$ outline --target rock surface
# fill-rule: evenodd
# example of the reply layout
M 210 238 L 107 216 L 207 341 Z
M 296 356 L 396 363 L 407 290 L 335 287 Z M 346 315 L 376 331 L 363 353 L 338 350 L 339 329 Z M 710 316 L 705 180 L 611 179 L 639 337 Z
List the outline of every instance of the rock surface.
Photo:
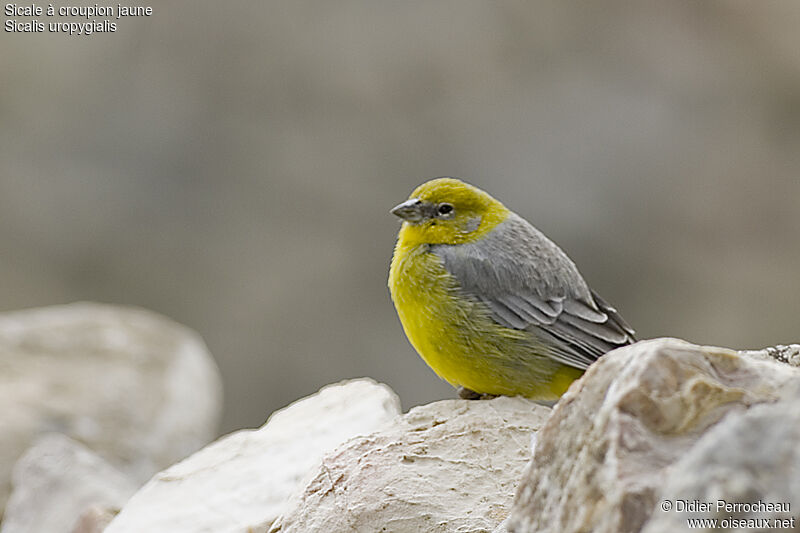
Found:
M 0 533 L 70 533 L 81 515 L 92 506 L 121 507 L 134 492 L 136 487 L 131 481 L 95 454 L 76 442 L 61 434 L 54 434 L 41 437 L 23 456 L 13 468 L 13 491 L 8 501 Z
M 0 510 L 5 506 L 12 466 L 40 435 L 53 432 L 63 433 L 84 444 L 131 478 L 143 482 L 159 469 L 191 453 L 215 436 L 221 405 L 221 386 L 217 368 L 200 337 L 192 331 L 164 317 L 145 310 L 89 303 L 80 303 L 0 314 L 0 424 Z
M 269 531 L 284 533 L 319 531 L 377 532 L 491 532 L 507 515 L 519 477 L 530 456 L 531 437 L 548 416 L 550 409 L 521 398 L 502 397 L 485 401 L 447 400 L 415 408 L 390 427 L 365 437 L 353 439 L 325 457 L 314 477 L 301 493 L 294 497 L 290 508 Z
M 774 411 L 770 423 L 747 425 L 775 407 L 773 403 L 800 381 L 800 369 L 766 358 L 749 357 L 727 349 L 695 346 L 675 339 L 657 339 L 618 349 L 603 357 L 565 394 L 538 435 L 534 456 L 519 487 L 507 528 L 512 533 L 545 532 L 639 532 L 655 511 L 662 491 L 689 490 L 688 474 L 698 481 L 693 493 L 728 494 L 732 497 L 773 496 L 765 487 L 744 495 L 737 484 L 741 479 L 759 481 L 757 472 L 716 484 L 711 478 L 706 488 L 695 470 L 701 461 L 709 461 L 705 474 L 734 475 L 719 463 L 724 449 L 740 457 L 731 463 L 740 467 L 766 460 L 764 454 L 780 454 L 769 463 L 765 481 L 779 468 L 796 466 L 796 424 L 780 432 L 781 443 L 761 444 L 753 433 L 741 446 L 736 439 L 754 430 L 773 434 L 784 423 L 794 423 L 796 416 L 781 422 L 782 413 L 800 408 L 799 404 Z M 748 459 L 749 448 L 764 446 L 764 452 Z M 782 481 L 788 490 L 796 491 L 797 474 L 792 481 Z M 652 531 L 669 531 L 654 523 Z
M 757 405 L 743 412 L 731 413 L 723 422 L 712 428 L 681 458 L 670 468 L 656 498 L 659 503 L 668 502 L 669 510 L 657 507 L 643 533 L 669 533 L 688 529 L 688 519 L 705 518 L 718 520 L 720 524 L 726 519 L 752 520 L 753 527 L 740 529 L 762 529 L 763 520 L 768 520 L 775 529 L 800 530 L 800 408 L 800 387 L 792 387 L 780 402 Z M 747 503 L 788 504 L 788 513 L 776 506 L 773 510 L 763 509 L 745 510 L 716 505 L 719 500 L 731 503 Z M 709 512 L 688 512 L 675 507 L 681 504 L 680 500 L 687 502 L 710 502 L 714 504 Z M 777 528 L 775 520 L 780 520 L 784 527 Z
M 71 533 L 103 533 L 107 527 L 119 511 L 120 509 L 94 505 L 88 508 L 80 517 Z
M 318 464 L 323 454 L 351 437 L 376 431 L 395 419 L 401 413 L 398 397 L 387 387 L 366 378 L 325 387 L 315 394 L 274 413 L 261 429 L 240 431 L 227 436 L 153 477 L 129 502 L 107 528 L 106 533 L 133 533 L 167 531 L 174 533 L 204 532 L 215 533 L 264 531 L 285 508 L 289 495 L 299 487 L 304 477 Z
M 800 344 L 792 344 L 790 345 L 778 345 L 760 350 L 752 350 L 740 351 L 739 353 L 753 358 L 765 360 L 772 360 L 785 363 L 791 366 L 800 367 Z

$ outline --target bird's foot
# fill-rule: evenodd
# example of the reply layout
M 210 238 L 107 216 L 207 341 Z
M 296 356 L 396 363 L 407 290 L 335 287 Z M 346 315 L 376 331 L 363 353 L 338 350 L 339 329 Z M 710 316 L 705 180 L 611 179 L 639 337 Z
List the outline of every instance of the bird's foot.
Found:
M 457 389 L 458 394 L 461 399 L 472 400 L 485 400 L 492 399 L 497 397 L 497 395 L 479 393 L 462 386 Z

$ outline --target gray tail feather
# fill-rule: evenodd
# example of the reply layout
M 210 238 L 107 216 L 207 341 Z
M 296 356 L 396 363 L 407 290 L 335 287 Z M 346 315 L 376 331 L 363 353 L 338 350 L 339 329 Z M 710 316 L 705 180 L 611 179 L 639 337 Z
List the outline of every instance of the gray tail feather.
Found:
M 608 315 L 609 319 L 607 325 L 626 335 L 631 340 L 628 344 L 636 342 L 635 332 L 627 322 L 622 317 L 614 307 L 609 304 L 593 290 L 591 290 L 592 295 L 599 308 Z

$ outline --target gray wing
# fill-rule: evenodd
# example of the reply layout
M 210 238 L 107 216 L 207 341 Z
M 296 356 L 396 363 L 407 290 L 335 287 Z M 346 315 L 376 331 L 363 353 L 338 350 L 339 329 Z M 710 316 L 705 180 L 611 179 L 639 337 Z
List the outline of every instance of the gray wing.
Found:
M 614 309 L 588 287 L 574 264 L 561 249 L 525 220 L 513 213 L 479 242 L 454 246 L 446 245 L 433 245 L 430 250 L 441 258 L 445 267 L 457 280 L 464 291 L 487 305 L 495 321 L 506 327 L 534 332 L 547 348 L 547 355 L 564 364 L 583 370 L 605 352 L 634 341 L 634 332 Z

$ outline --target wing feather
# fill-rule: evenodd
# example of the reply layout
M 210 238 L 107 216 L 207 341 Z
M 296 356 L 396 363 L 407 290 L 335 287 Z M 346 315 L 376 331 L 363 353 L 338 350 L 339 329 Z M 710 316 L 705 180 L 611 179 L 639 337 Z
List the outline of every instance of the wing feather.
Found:
M 614 308 L 588 287 L 574 264 L 559 247 L 519 216 L 513 214 L 478 242 L 458 245 L 433 245 L 430 250 L 441 258 L 445 267 L 458 281 L 462 290 L 486 304 L 496 322 L 506 327 L 531 331 L 544 345 L 548 356 L 564 364 L 582 369 L 610 350 L 634 341 L 634 332 Z
M 530 323 L 536 323 L 546 325 L 552 324 L 556 319 L 559 314 L 547 306 L 547 313 L 543 311 L 545 302 L 537 301 L 539 299 L 535 297 L 524 297 L 513 294 L 506 294 L 501 299 L 510 310 L 514 311 L 517 315 L 526 319 Z

